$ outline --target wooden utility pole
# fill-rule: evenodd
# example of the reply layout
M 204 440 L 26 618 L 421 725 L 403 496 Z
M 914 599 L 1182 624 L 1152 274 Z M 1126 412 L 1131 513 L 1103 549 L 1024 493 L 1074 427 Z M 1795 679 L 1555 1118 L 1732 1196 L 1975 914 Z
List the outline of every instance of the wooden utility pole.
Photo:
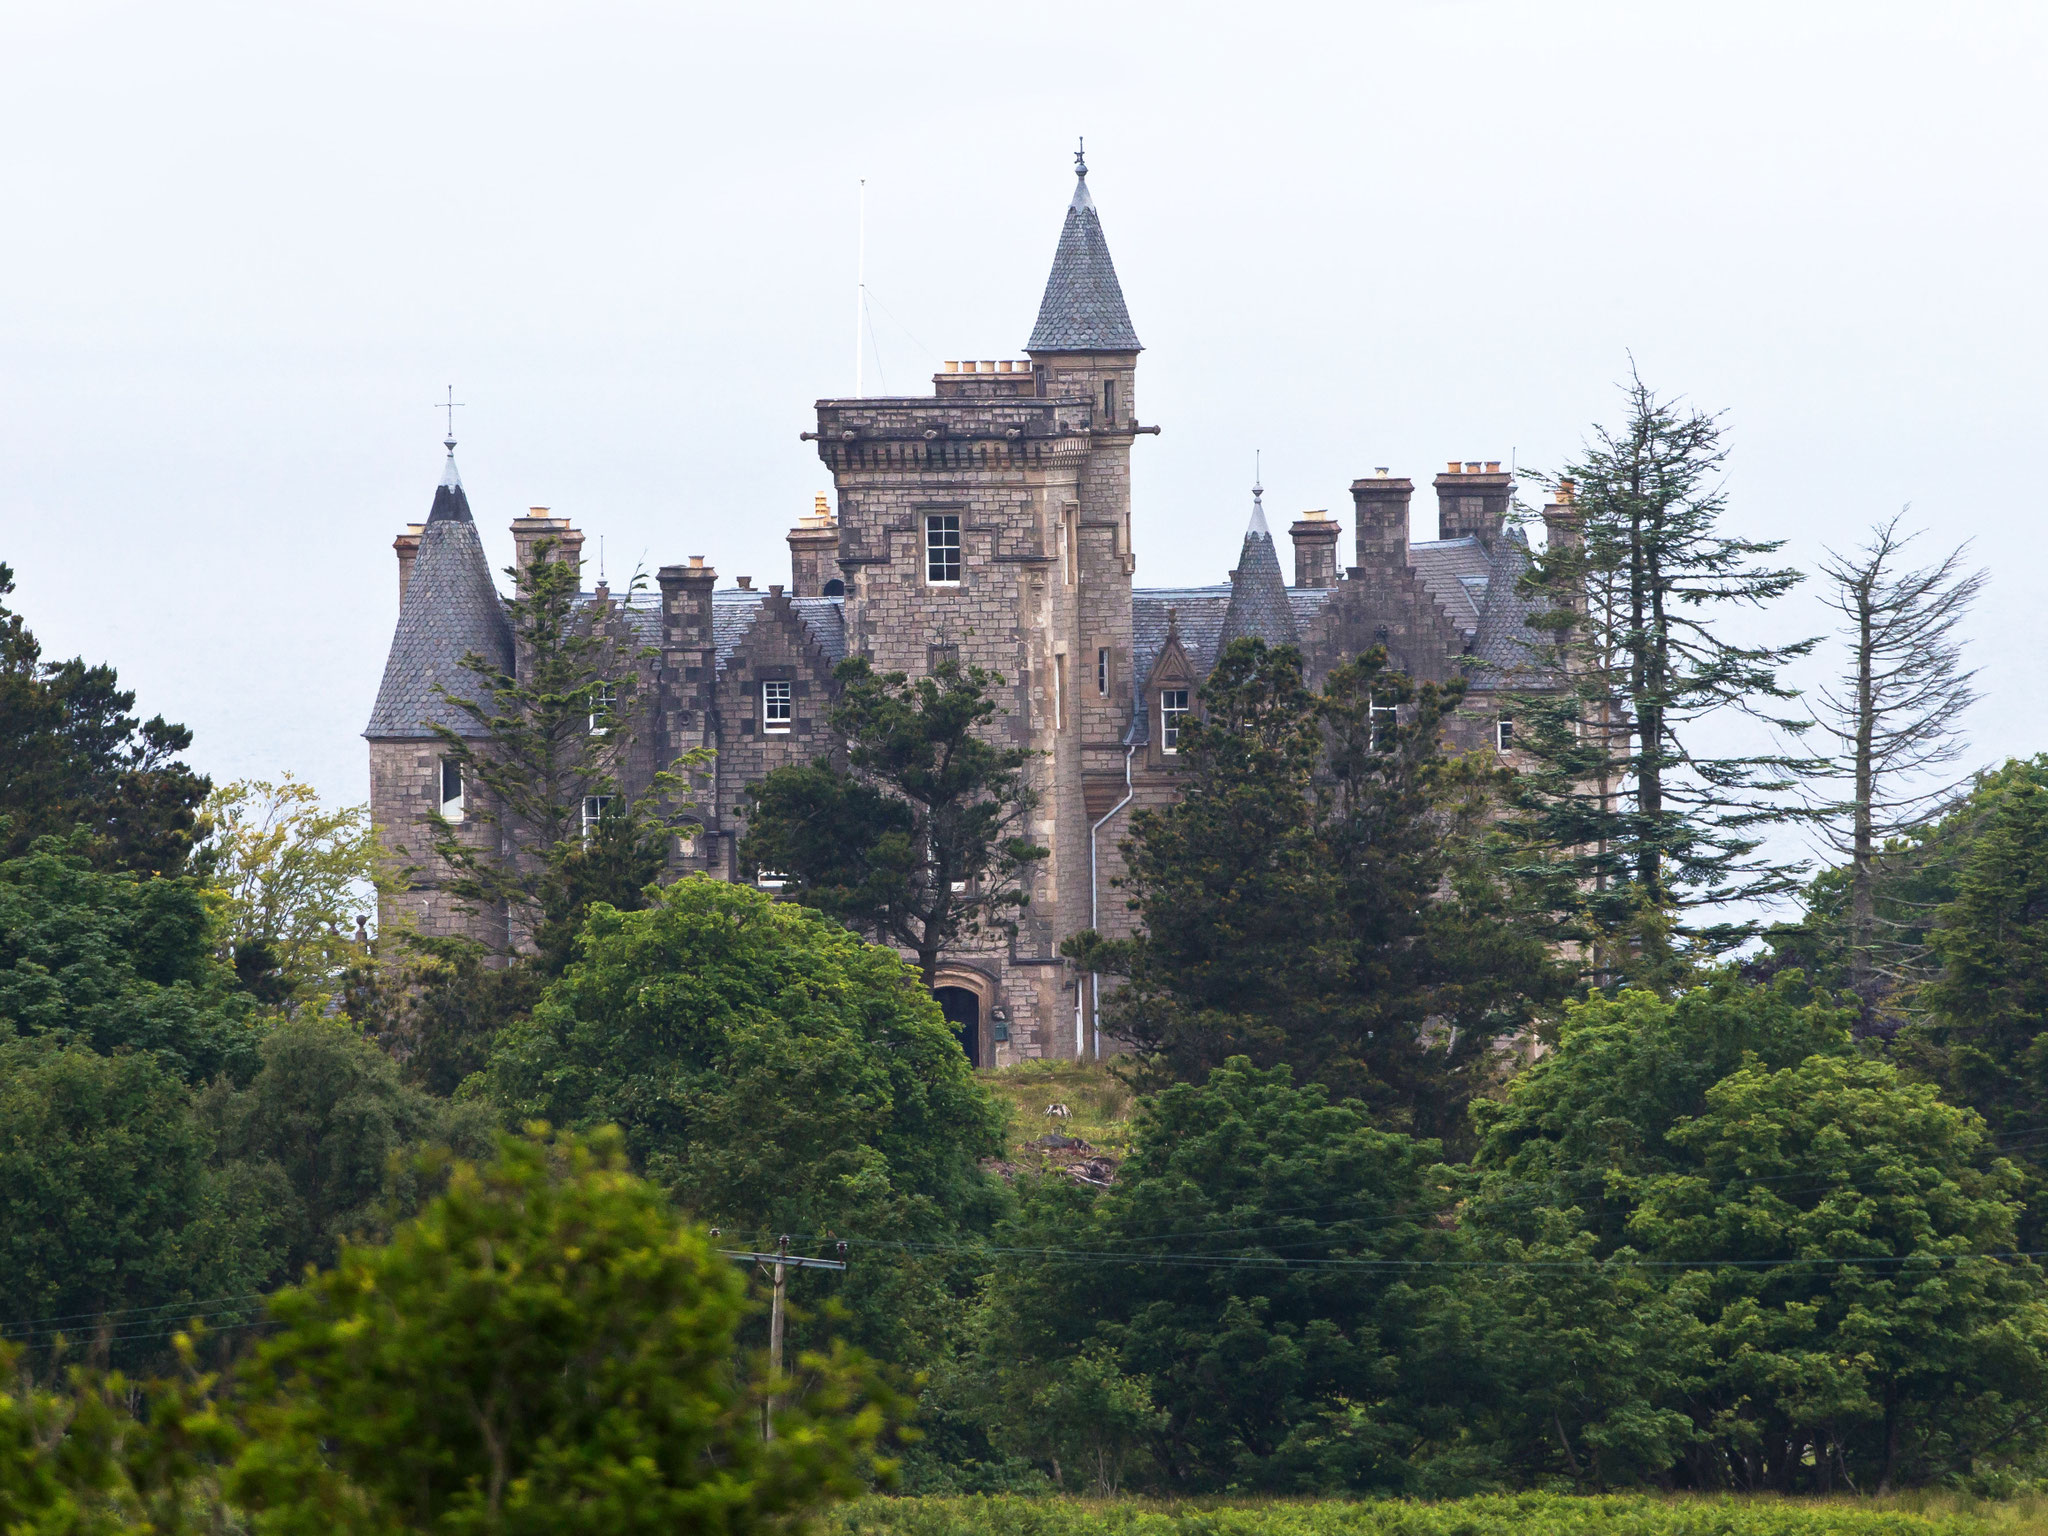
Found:
M 779 1380 L 783 1372 L 787 1272 L 791 1267 L 844 1271 L 847 1266 L 845 1259 L 831 1260 L 789 1254 L 790 1237 L 785 1234 L 778 1239 L 777 1250 L 772 1253 L 720 1250 L 727 1257 L 772 1268 L 772 1296 L 770 1326 L 770 1350 L 771 1380 Z M 779 1404 L 779 1396 L 771 1395 L 764 1407 L 763 1433 L 765 1441 L 774 1439 L 773 1414 Z M 842 1241 L 837 1246 L 841 1253 L 846 1252 L 847 1244 Z M 719 1236 L 718 1229 L 714 1228 L 711 1235 Z

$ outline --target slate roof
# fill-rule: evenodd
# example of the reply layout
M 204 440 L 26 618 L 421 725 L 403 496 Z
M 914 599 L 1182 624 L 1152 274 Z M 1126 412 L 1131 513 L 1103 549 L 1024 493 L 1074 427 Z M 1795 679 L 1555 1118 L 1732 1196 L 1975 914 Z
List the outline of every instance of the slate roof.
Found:
M 1520 590 L 1520 583 L 1533 561 L 1526 538 L 1519 528 L 1509 528 L 1496 549 L 1494 569 L 1471 652 L 1481 665 L 1476 682 L 1479 686 L 1556 686 L 1555 669 L 1544 665 L 1531 647 L 1543 643 L 1542 633 L 1528 628 L 1528 619 L 1546 610 L 1547 603 Z
M 713 592 L 713 638 L 716 649 L 716 665 L 722 670 L 736 652 L 759 615 L 760 605 L 768 594 L 759 590 L 735 588 Z M 791 598 L 792 607 L 817 642 L 828 661 L 835 665 L 846 657 L 847 649 L 842 598 Z
M 1483 605 L 1493 579 L 1495 557 L 1475 536 L 1466 536 L 1457 539 L 1411 543 L 1409 562 L 1428 590 L 1442 603 L 1463 632 L 1470 636 L 1477 630 Z
M 1149 741 L 1149 712 L 1143 692 L 1164 649 L 1169 626 L 1169 609 L 1174 613 L 1180 640 L 1198 680 L 1207 675 L 1221 651 L 1224 622 L 1232 597 L 1232 588 L 1223 585 L 1197 588 L 1139 589 L 1133 591 L 1132 730 L 1124 737 L 1127 744 Z M 1333 596 L 1331 589 L 1285 589 L 1285 595 L 1297 633 L 1304 631 Z
M 482 680 L 461 666 L 463 657 L 473 651 L 504 671 L 512 666 L 512 635 L 453 460 L 451 442 L 448 461 L 407 582 L 387 664 L 365 735 L 372 739 L 415 739 L 431 737 L 437 724 L 469 737 L 483 734 L 480 726 L 434 691 L 437 684 L 462 697 L 476 698 Z
M 1255 505 L 1236 569 L 1231 572 L 1231 593 L 1218 636 L 1218 650 L 1239 638 L 1256 637 L 1272 645 L 1295 644 L 1298 634 L 1274 543 L 1266 524 L 1259 496 L 1255 490 Z
M 1027 352 L 1097 351 L 1134 352 L 1142 349 L 1131 322 L 1092 197 L 1087 190 L 1085 166 L 1080 170 Z

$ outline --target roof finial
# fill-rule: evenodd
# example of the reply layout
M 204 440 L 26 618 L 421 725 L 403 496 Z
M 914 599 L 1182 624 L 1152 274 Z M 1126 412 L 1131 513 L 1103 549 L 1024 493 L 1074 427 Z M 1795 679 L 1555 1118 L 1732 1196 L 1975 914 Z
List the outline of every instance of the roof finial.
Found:
M 1255 450 L 1255 481 L 1252 491 L 1254 498 L 1254 507 L 1247 534 L 1269 535 L 1269 530 L 1264 516 L 1262 499 L 1263 495 L 1261 464 L 1262 456 L 1259 450 Z
M 452 409 L 467 406 L 462 402 L 454 402 L 452 397 L 453 391 L 451 383 L 447 388 L 447 400 L 436 405 L 435 409 L 442 409 L 448 412 L 446 445 L 451 454 L 455 445 L 452 426 Z
M 1077 178 L 1085 181 L 1088 171 L 1085 160 L 1085 137 L 1078 137 L 1075 157 Z

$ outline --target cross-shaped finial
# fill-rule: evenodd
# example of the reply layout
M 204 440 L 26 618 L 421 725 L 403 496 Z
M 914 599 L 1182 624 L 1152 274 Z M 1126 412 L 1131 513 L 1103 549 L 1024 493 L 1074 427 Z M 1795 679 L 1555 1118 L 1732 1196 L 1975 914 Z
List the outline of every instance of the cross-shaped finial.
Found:
M 1085 180 L 1088 171 L 1085 161 L 1085 137 L 1077 138 L 1077 150 L 1075 155 L 1077 179 Z
M 451 449 L 453 445 L 452 412 L 455 408 L 466 407 L 466 403 L 452 401 L 452 383 L 448 388 L 448 398 L 445 402 L 437 404 L 436 408 L 448 411 L 447 435 Z

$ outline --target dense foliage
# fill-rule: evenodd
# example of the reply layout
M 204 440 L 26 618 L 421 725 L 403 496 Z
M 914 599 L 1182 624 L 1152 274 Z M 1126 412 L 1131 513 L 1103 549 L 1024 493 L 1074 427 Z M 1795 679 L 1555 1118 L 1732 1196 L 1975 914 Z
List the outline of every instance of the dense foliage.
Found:
M 1028 902 L 1027 878 L 1032 865 L 1048 855 L 1029 838 L 1028 817 L 1036 799 L 1026 773 L 1032 752 L 993 740 L 1002 676 L 947 660 L 923 678 L 876 673 L 866 659 L 853 656 L 834 670 L 839 694 L 830 715 L 831 728 L 845 743 L 843 765 L 828 757 L 775 770 L 748 790 L 741 862 L 750 870 L 772 870 L 785 880 L 787 894 L 844 921 L 857 930 L 913 953 L 928 987 L 936 979 L 940 957 L 967 942 L 1014 930 L 1016 915 Z
M 210 782 L 177 757 L 191 745 L 191 731 L 155 715 L 145 722 L 132 715 L 136 694 L 119 688 L 116 670 L 77 659 L 48 663 L 21 615 L 0 603 L 0 858 L 19 856 L 42 836 L 66 837 L 83 827 L 86 853 L 99 868 L 170 874 L 180 869 L 191 847 Z M 14 572 L 0 561 L 0 601 L 14 590 Z
M 1493 863 L 1484 814 L 1501 775 L 1482 760 L 1448 758 L 1441 734 L 1464 689 L 1415 684 L 1388 669 L 1381 649 L 1336 670 L 1317 691 L 1306 684 L 1299 652 L 1246 639 L 1227 647 L 1201 694 L 1203 716 L 1186 724 L 1180 750 L 1189 793 L 1169 807 L 1134 814 L 1122 889 L 1143 926 L 1139 938 L 1113 943 L 1085 933 L 1067 947 L 1084 965 L 1127 978 L 1104 1006 L 1106 1028 L 1138 1050 L 1152 1077 L 1197 1081 L 1234 1054 L 1264 1066 L 1281 1063 L 1371 1107 L 1383 1122 L 1462 1144 L 1465 1104 L 1500 1068 L 1499 1044 L 1562 994 L 1567 979 Z
M 1000 1151 L 999 1120 L 933 1001 L 901 961 L 810 911 L 741 885 L 696 876 L 673 884 L 645 911 L 594 910 L 580 943 L 581 956 L 527 1019 L 509 1027 L 470 1091 L 515 1119 L 539 1118 L 576 1129 L 616 1125 L 635 1164 L 697 1217 L 745 1235 L 759 1247 L 788 1232 L 814 1242 L 854 1231 L 875 1240 L 926 1244 L 987 1221 L 995 1194 L 976 1161 Z M 916 1334 L 945 1328 L 944 1312 L 955 1306 L 953 1266 L 898 1258 L 851 1273 L 843 1296 L 863 1319 L 863 1340 L 907 1349 Z
M 1296 1501 L 1200 1500 L 1103 1502 L 1040 1497 L 863 1499 L 831 1513 L 825 1527 L 831 1536 L 1620 1536 L 1963 1536 L 1987 1536 L 2029 1529 L 2026 1510 L 1922 1513 L 1897 1508 L 1637 1496 L 1571 1497 L 1548 1492 L 1425 1503 L 1402 1501 Z

